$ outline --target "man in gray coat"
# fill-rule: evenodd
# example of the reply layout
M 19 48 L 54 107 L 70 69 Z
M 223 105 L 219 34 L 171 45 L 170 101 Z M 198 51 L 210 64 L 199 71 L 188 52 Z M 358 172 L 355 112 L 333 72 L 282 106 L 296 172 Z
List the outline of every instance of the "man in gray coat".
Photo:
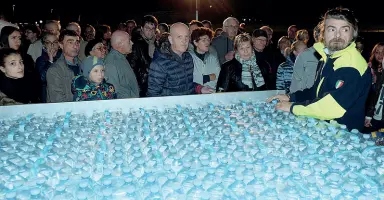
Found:
M 47 71 L 46 80 L 47 78 L 47 102 L 53 103 L 64 102 L 69 102 L 73 101 L 73 95 L 71 91 L 71 85 L 73 77 L 74 77 L 80 73 L 80 61 L 77 57 L 79 53 L 80 45 L 79 35 L 75 32 L 70 30 L 64 30 L 61 34 L 59 38 L 59 45 L 63 52 L 61 56 Z
M 105 75 L 107 82 L 113 84 L 115 88 L 117 94 L 117 98 L 121 99 L 126 98 L 139 98 L 139 89 L 136 77 L 133 70 L 130 65 L 126 58 L 126 55 L 132 52 L 132 45 L 131 36 L 127 32 L 118 30 L 113 33 L 111 39 L 111 44 L 112 48 L 108 55 L 106 56 L 105 61 Z
M 315 81 L 315 77 L 319 61 L 321 57 L 316 51 L 313 46 L 312 46 L 298 56 L 294 64 L 291 84 L 290 88 L 290 92 L 293 93 L 297 91 L 301 91 L 308 88 L 311 88 Z M 313 34 L 315 41 L 316 42 L 320 41 L 319 40 L 320 31 L 319 24 L 314 28 L 314 32 Z
M 236 18 L 232 17 L 229 17 L 223 21 L 223 33 L 219 36 L 213 39 L 212 41 L 212 45 L 215 49 L 220 62 L 221 65 L 225 62 L 234 58 L 234 39 L 236 36 L 238 32 L 239 26 L 239 22 Z

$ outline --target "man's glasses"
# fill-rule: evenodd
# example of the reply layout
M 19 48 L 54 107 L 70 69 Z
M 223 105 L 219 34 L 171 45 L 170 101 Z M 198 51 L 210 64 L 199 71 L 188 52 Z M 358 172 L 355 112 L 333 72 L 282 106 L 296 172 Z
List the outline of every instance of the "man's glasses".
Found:
M 225 26 L 225 27 L 233 29 L 236 29 L 240 27 L 238 26 L 234 26 L 230 25 L 232 26 Z
M 58 41 L 50 42 L 52 41 L 45 41 L 45 45 L 48 46 L 58 45 Z

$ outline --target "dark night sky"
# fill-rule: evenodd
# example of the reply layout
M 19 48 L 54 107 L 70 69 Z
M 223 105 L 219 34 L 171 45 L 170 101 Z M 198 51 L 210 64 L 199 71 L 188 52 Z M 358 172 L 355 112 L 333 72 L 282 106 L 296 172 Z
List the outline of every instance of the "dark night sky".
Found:
M 130 6 L 122 6 L 121 3 L 106 5 L 96 4 L 95 1 L 82 1 L 77 5 L 70 1 L 59 0 L 55 1 L 37 1 L 31 4 L 32 0 L 23 4 L 19 0 L 7 1 L 5 0 L 0 2 L 0 9 L 12 17 L 12 5 L 15 4 L 15 19 L 19 22 L 23 21 L 28 22 L 48 19 L 50 15 L 50 9 L 53 8 L 55 16 L 59 16 L 63 22 L 76 20 L 79 14 L 82 14 L 81 22 L 85 22 L 93 24 L 97 23 L 104 23 L 113 24 L 133 18 L 139 21 L 141 16 L 155 12 L 159 20 L 164 22 L 170 23 L 174 20 L 187 22 L 194 18 L 195 0 L 142 0 L 135 2 L 136 6 L 133 6 L 133 0 L 126 0 Z M 353 9 L 360 21 L 360 26 L 367 26 L 384 24 L 383 19 L 378 13 L 382 12 L 382 8 L 372 3 L 365 1 L 355 1 L 357 3 L 337 1 L 308 1 L 283 1 L 279 2 L 270 0 L 200 0 L 200 19 L 208 19 L 215 23 L 221 23 L 226 16 L 233 15 L 239 19 L 250 18 L 261 20 L 259 23 L 271 25 L 287 25 L 294 24 L 311 27 L 318 22 L 322 14 L 329 8 L 341 5 Z M 109 1 L 101 1 L 100 2 L 106 3 Z M 208 7 L 212 4 L 212 8 Z M 299 6 L 302 8 L 294 8 Z M 69 2 L 65 4 L 62 2 Z

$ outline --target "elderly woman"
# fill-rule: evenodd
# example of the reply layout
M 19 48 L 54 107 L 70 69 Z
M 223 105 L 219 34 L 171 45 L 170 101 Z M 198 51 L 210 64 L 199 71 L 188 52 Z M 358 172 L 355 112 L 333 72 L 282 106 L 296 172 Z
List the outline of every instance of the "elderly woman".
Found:
M 42 40 L 44 45 L 43 48 L 42 55 L 36 59 L 36 69 L 38 70 L 40 77 L 42 85 L 42 102 L 46 104 L 46 99 L 47 93 L 46 95 L 47 82 L 46 77 L 47 71 L 52 65 L 61 55 L 61 51 L 59 48 L 58 36 L 54 34 L 50 33 L 45 33 Z
M 85 48 L 85 55 L 86 57 L 91 56 L 95 56 L 102 59 L 106 56 L 107 51 L 107 47 L 104 45 L 102 40 L 100 39 L 95 39 L 88 42 Z
M 212 88 L 216 88 L 217 81 L 220 71 L 220 66 L 219 61 L 216 55 L 210 51 L 210 46 L 211 40 L 213 36 L 213 33 L 209 28 L 199 27 L 192 31 L 191 38 L 192 43 L 194 48 L 188 52 L 192 55 L 194 66 L 193 81 L 201 85 L 208 86 Z
M 235 52 L 235 56 L 232 60 L 225 62 L 222 66 L 217 85 L 217 91 L 227 92 L 244 91 L 258 91 L 267 89 L 267 84 L 269 79 L 268 71 L 264 68 L 260 68 L 256 60 L 255 52 L 252 47 L 252 42 L 251 37 L 246 32 L 235 37 L 234 46 Z

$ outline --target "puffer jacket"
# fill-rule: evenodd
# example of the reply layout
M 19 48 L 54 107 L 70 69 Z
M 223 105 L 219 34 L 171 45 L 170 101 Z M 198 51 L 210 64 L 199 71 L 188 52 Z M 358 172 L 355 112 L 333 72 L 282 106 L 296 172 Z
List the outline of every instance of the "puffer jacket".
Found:
M 193 82 L 193 74 L 194 66 L 192 56 L 188 52 L 184 52 L 181 57 L 177 54 L 172 51 L 168 45 L 164 45 L 163 47 L 159 49 L 158 55 L 156 59 L 154 59 L 150 65 L 148 79 L 148 91 L 147 96 L 151 97 L 160 96 L 169 96 L 188 95 L 198 93 L 200 93 L 202 86 Z

